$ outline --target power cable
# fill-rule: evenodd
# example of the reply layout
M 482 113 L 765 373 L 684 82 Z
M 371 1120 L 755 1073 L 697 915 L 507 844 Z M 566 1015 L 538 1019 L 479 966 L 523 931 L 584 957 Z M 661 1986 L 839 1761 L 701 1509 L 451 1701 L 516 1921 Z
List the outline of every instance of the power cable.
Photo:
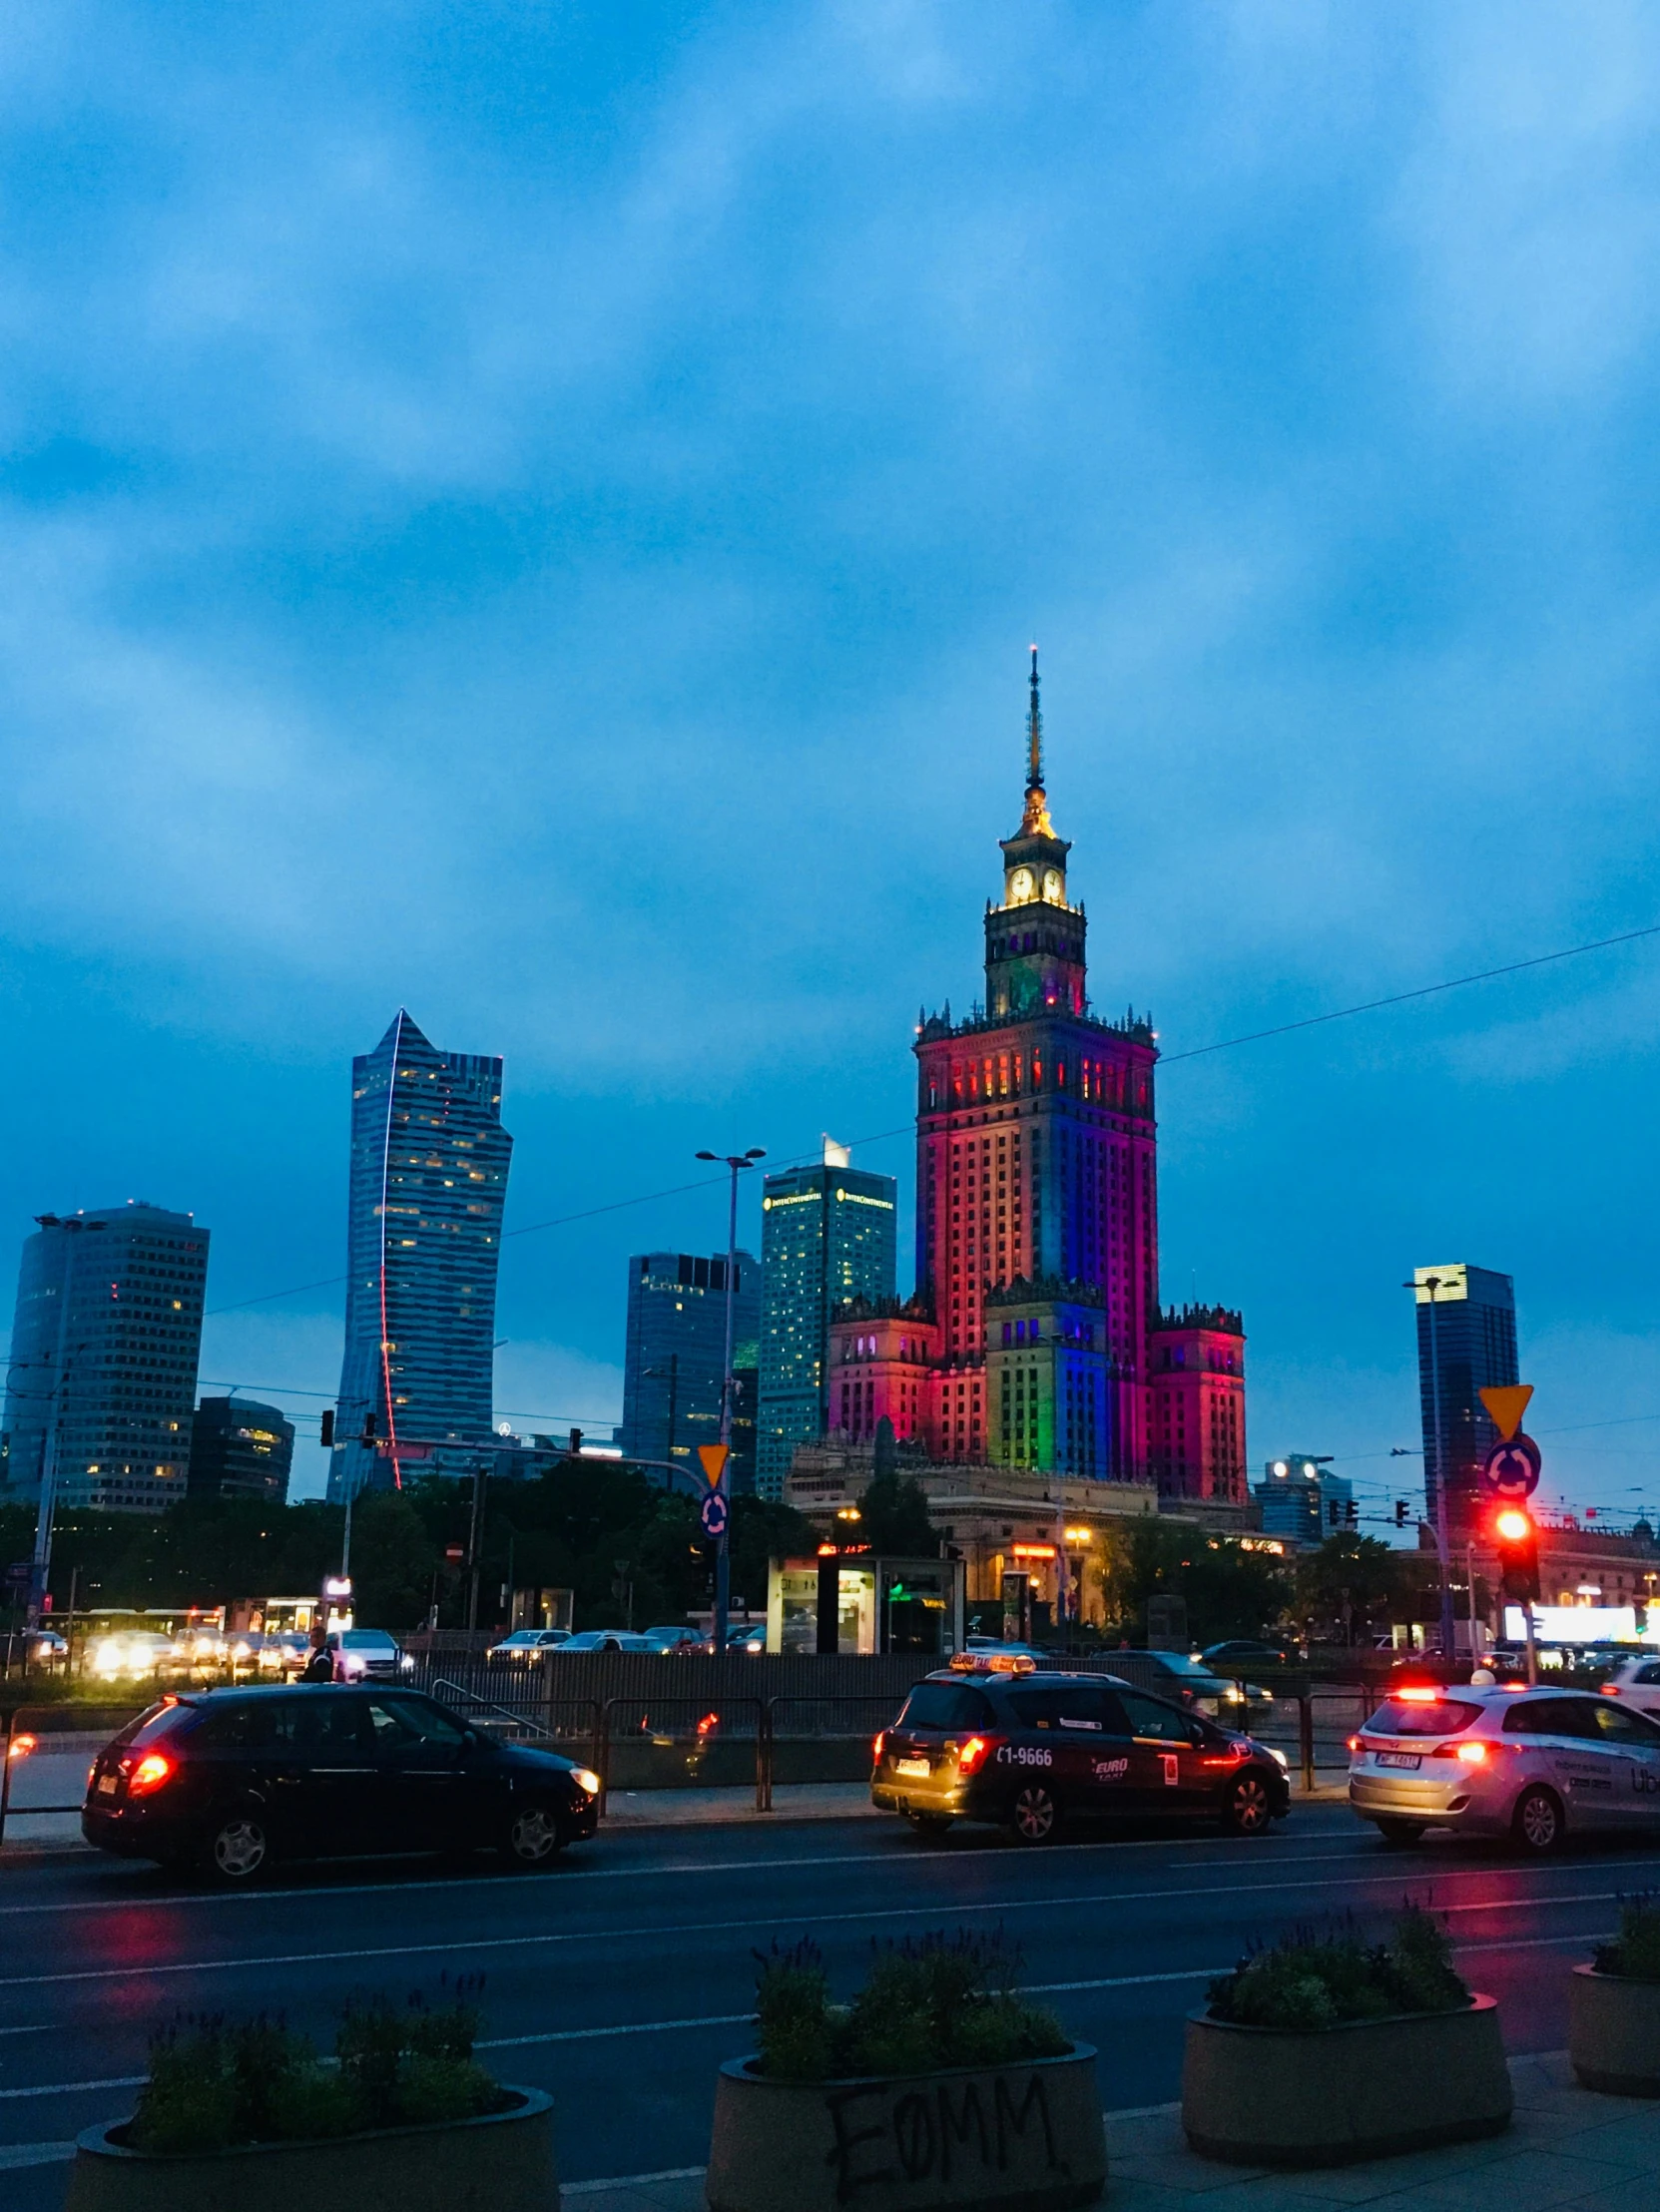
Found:
M 1160 1057 L 1163 1067 L 1431 996 L 1660 934 L 1660 922 L 1623 933 L 1310 1017 Z M 501 1241 L 549 1230 L 723 1183 L 726 1178 L 713 1176 L 504 1231 Z M 205 1313 L 204 1320 L 292 1297 L 313 1289 L 337 1287 L 349 1279 L 345 1274 L 224 1305 Z M 914 1122 L 851 1140 L 852 1147 L 867 1146 L 914 1133 Z M 779 1162 L 781 1170 L 812 1162 L 812 1153 Z

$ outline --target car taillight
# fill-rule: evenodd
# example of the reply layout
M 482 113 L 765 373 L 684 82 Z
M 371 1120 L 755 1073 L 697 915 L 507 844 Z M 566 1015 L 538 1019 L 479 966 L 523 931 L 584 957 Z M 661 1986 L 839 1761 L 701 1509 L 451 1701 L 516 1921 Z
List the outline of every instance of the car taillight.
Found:
M 881 1761 L 884 1752 L 886 1737 L 886 1731 L 880 1731 L 874 1736 L 872 1749 L 873 1759 L 877 1764 Z
M 1357 1735 L 1352 1735 L 1347 1741 L 1347 1748 L 1352 1754 L 1363 1750 L 1363 1739 Z
M 1459 1743 L 1454 1750 L 1454 1756 L 1465 1765 L 1478 1766 L 1486 1763 L 1489 1756 L 1489 1746 L 1482 1740 L 1472 1740 Z
M 993 1746 L 993 1739 L 972 1735 L 964 1741 L 958 1754 L 958 1773 L 963 1776 L 972 1776 L 984 1763 Z
M 1600 1687 L 1600 1693 L 1607 1696 L 1616 1697 L 1620 1694 L 1620 1688 L 1618 1684 L 1610 1682 L 1605 1682 Z
M 145 1756 L 133 1770 L 128 1783 L 128 1796 L 148 1794 L 163 1786 L 175 1770 L 173 1761 L 159 1753 L 152 1753 Z

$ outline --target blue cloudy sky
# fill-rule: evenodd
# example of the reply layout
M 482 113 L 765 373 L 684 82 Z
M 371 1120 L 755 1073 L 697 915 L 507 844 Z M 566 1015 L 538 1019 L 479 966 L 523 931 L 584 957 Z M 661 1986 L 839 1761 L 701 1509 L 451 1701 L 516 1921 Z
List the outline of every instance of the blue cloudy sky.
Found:
M 1660 16 L 1641 4 L 880 0 L 662 6 L 547 0 L 14 0 L 0 25 L 0 901 L 8 1058 L 0 1226 L 14 1250 L 35 1212 L 149 1196 L 212 1225 L 214 1307 L 332 1277 L 341 1267 L 348 1066 L 403 1002 L 437 1043 L 506 1055 L 512 1230 L 685 1182 L 696 1147 L 762 1144 L 779 1157 L 905 1123 L 916 1006 L 974 996 L 981 906 L 1017 813 L 1025 647 L 1042 641 L 1053 807 L 1089 909 L 1096 1004 L 1151 1009 L 1170 1052 L 1660 920 L 1654 863 L 1660 640 Z M 1405 1008 L 1169 1067 L 1161 1092 L 1164 1294 L 1241 1304 L 1251 1340 L 1250 1451 L 1332 1450 L 1383 1499 L 1413 1463 L 1410 1265 L 1458 1258 L 1514 1273 L 1548 1492 L 1619 1507 L 1656 1471 L 1660 1402 L 1652 1153 L 1658 939 Z M 721 1196 L 702 1189 L 505 1245 L 497 1405 L 520 1426 L 599 1425 L 618 1411 L 625 1254 L 720 1240 Z M 210 1321 L 203 1372 L 314 1411 L 337 1377 L 339 1292 L 324 1287 Z M 857 1157 L 903 1176 L 907 1146 L 888 1138 Z

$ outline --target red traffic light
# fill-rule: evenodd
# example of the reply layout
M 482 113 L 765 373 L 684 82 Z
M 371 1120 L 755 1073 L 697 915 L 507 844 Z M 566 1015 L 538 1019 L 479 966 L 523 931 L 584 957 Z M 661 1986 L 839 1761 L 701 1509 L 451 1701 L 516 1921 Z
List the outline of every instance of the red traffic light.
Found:
M 1519 1507 L 1509 1506 L 1500 1509 L 1494 1516 L 1493 1534 L 1500 1542 L 1511 1543 L 1524 1542 L 1535 1533 L 1531 1515 Z

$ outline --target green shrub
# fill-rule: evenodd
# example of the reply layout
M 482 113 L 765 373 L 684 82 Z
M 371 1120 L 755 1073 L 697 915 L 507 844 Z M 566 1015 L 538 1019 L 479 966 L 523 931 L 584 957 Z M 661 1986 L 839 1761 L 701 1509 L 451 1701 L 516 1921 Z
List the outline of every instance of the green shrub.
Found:
M 1245 1958 L 1232 1973 L 1212 1983 L 1207 1994 L 1212 2017 L 1234 2023 L 1308 2032 L 1350 2021 L 1461 2009 L 1470 2002 L 1470 1992 L 1453 1966 L 1450 1942 L 1440 1925 L 1424 1910 L 1408 1906 L 1397 1919 L 1389 1941 L 1369 1943 L 1347 1924 L 1321 1938 L 1304 1930 Z
M 1644 1981 L 1660 1981 L 1660 1902 L 1651 1892 L 1621 1901 L 1619 1935 L 1613 1942 L 1597 1946 L 1594 1952 L 1594 1967 L 1602 1973 Z
M 912 2075 L 956 2066 L 993 2065 L 1024 2058 L 1062 2055 L 1073 2046 L 1054 2015 L 1019 1998 L 1013 1986 L 1019 1960 L 998 1936 L 938 1935 L 877 1948 L 866 1983 L 847 2006 L 831 2003 L 821 1953 L 809 1939 L 789 1950 L 759 1954 L 758 2009 L 760 2071 L 774 2078 L 804 2082 L 871 2075 Z
M 482 1981 L 463 1980 L 436 2009 L 417 1991 L 400 2011 L 382 1997 L 348 2008 L 339 2021 L 333 2061 L 320 2060 L 309 2040 L 265 2017 L 229 2026 L 219 2017 L 185 2019 L 152 2042 L 150 2078 L 141 2090 L 129 2137 L 134 2147 L 152 2153 L 211 2151 L 245 2144 L 334 2138 L 378 2127 L 455 2121 L 501 2109 L 510 2099 L 472 2056 L 480 2018 L 472 2001 Z

